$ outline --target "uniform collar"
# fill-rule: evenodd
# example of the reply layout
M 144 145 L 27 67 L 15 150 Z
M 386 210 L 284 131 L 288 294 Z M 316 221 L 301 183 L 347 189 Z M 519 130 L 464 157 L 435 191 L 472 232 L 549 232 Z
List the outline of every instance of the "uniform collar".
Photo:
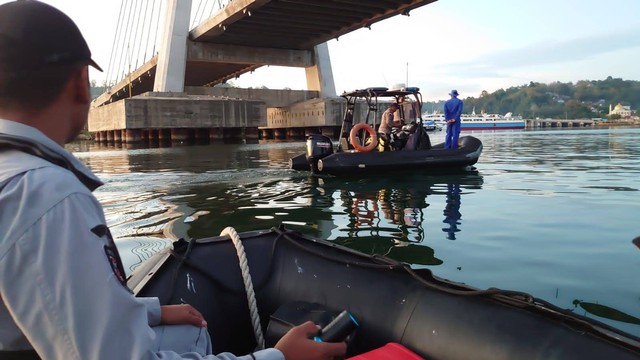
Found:
M 87 167 L 63 147 L 58 144 L 49 138 L 36 128 L 20 123 L 8 120 L 0 119 L 0 150 L 8 148 L 22 151 L 44 159 L 54 164 L 62 167 L 70 171 L 88 188 L 92 191 L 103 184 Z

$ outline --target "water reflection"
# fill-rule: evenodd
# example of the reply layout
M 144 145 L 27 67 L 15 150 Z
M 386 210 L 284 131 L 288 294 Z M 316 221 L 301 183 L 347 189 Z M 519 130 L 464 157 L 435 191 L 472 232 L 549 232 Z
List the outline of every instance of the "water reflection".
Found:
M 577 312 L 579 306 L 581 308 L 586 312 L 584 315 L 587 313 L 603 318 L 622 322 L 632 324 L 640 325 L 640 318 L 638 318 L 616 309 L 608 306 L 596 303 L 587 302 L 577 299 L 573 301 L 574 308 L 573 311 Z
M 411 264 L 428 265 L 439 265 L 443 262 L 435 256 L 434 250 L 425 243 L 429 236 L 433 238 L 438 236 L 426 227 L 428 223 L 443 222 L 449 225 L 443 229 L 449 239 L 454 240 L 457 232 L 461 231 L 461 196 L 466 192 L 482 188 L 483 178 L 475 171 L 447 175 L 426 175 L 414 174 L 371 179 L 310 178 L 317 190 L 314 195 L 312 206 L 330 207 L 333 215 L 331 220 L 337 228 L 324 236 L 338 243 L 368 253 L 382 254 Z M 444 220 L 430 209 L 439 208 Z
M 455 240 L 455 233 L 461 231 L 457 226 L 462 224 L 460 222 L 462 215 L 460 212 L 460 185 L 451 183 L 447 185 L 446 206 L 443 212 L 444 217 L 446 218 L 442 221 L 450 226 L 449 227 L 441 229 L 448 234 L 447 238 L 450 240 Z

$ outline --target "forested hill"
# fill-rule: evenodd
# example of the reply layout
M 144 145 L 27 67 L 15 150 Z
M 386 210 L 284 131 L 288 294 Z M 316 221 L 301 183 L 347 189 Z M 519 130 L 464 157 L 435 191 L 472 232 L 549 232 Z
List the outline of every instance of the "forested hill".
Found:
M 479 98 L 472 97 L 462 98 L 464 102 L 464 113 L 471 113 L 474 108 L 477 114 L 483 112 L 504 114 L 508 112 L 527 118 L 592 118 L 596 117 L 605 118 L 609 111 L 609 105 L 615 106 L 619 103 L 630 107 L 634 112 L 640 108 L 640 82 L 609 77 L 604 80 L 579 81 L 575 84 L 569 83 L 554 82 L 550 84 L 532 82 L 527 85 L 498 90 L 492 93 L 483 91 Z M 425 102 L 422 110 L 430 112 L 434 110 L 442 112 L 444 101 L 437 102 Z

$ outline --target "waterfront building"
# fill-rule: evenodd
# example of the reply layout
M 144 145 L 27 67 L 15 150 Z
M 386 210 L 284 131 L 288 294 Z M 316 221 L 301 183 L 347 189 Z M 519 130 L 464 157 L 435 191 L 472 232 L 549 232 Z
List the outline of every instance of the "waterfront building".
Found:
M 625 118 L 630 117 L 632 112 L 630 108 L 630 106 L 624 106 L 620 103 L 618 103 L 613 109 L 611 105 L 609 107 L 609 116 L 614 115 L 619 115 L 622 117 L 620 118 Z

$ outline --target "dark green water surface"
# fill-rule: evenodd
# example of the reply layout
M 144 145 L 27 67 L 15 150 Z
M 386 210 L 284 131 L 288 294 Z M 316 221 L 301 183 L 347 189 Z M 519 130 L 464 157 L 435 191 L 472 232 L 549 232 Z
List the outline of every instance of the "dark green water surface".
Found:
M 68 147 L 106 182 L 97 192 L 129 272 L 153 253 L 170 243 L 167 239 L 217 236 L 227 225 L 241 231 L 269 228 L 284 223 L 288 227 L 368 253 L 384 254 L 420 267 L 428 267 L 438 276 L 481 288 L 494 287 L 524 291 L 560 306 L 598 319 L 640 336 L 640 250 L 631 241 L 640 234 L 640 129 L 567 129 L 563 130 L 479 132 L 471 133 L 483 141 L 484 151 L 475 169 L 457 174 L 382 174 L 378 177 L 339 179 L 319 179 L 287 169 L 288 159 L 304 151 L 304 142 L 180 146 L 154 146 L 143 148 L 85 143 L 74 143 Z M 434 134 L 431 141 L 441 143 L 443 134 Z

